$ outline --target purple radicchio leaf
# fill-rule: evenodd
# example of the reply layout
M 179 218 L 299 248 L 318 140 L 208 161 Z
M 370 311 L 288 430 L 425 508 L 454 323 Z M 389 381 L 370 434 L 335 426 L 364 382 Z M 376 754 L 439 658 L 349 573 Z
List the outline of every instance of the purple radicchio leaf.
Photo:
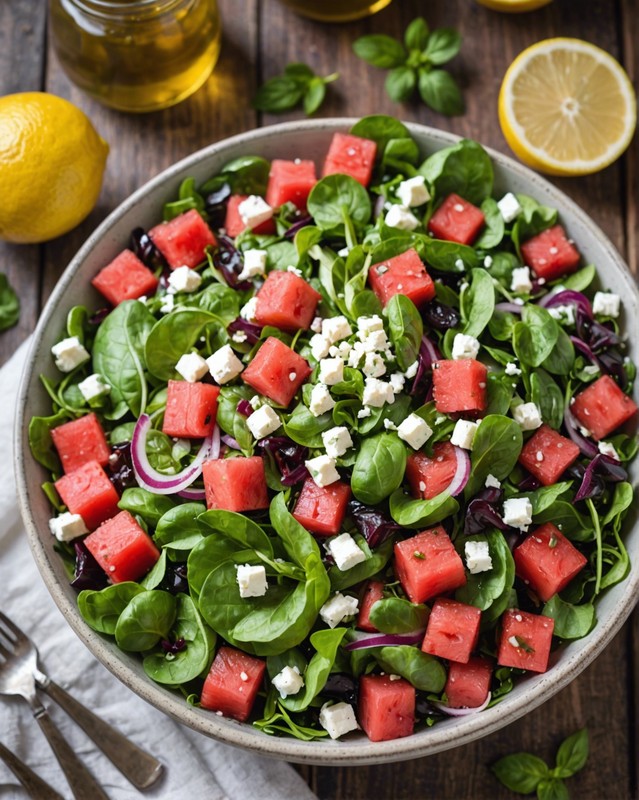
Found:
M 74 573 L 74 578 L 71 582 L 71 586 L 75 591 L 79 592 L 83 590 L 99 590 L 103 588 L 107 585 L 107 577 L 104 571 L 99 565 L 92 554 L 89 551 L 83 541 L 75 541 L 74 545 L 76 561 Z
M 308 448 L 297 444 L 287 437 L 283 436 L 277 436 L 263 438 L 257 445 L 271 455 L 275 462 L 280 472 L 282 485 L 293 486 L 308 477 L 308 471 L 304 463 L 308 457 Z
M 395 523 L 387 516 L 380 511 L 355 500 L 350 500 L 348 507 L 349 512 L 359 532 L 366 540 L 371 549 L 378 547 L 395 533 L 400 530 L 400 526 Z

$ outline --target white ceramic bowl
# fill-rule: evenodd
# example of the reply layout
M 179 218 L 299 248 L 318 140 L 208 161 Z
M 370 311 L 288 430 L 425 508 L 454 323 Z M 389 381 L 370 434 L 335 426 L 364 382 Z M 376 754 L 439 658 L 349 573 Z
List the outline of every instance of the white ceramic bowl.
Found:
M 334 131 L 347 131 L 355 120 L 337 119 L 288 123 L 257 130 L 216 143 L 175 164 L 134 193 L 102 223 L 71 261 L 48 302 L 37 327 L 19 394 L 16 434 L 16 469 L 20 504 L 34 558 L 51 595 L 73 629 L 91 651 L 124 684 L 154 706 L 201 733 L 260 754 L 297 762 L 330 765 L 373 764 L 419 757 L 470 742 L 503 727 L 549 699 L 593 661 L 623 624 L 636 602 L 639 588 L 639 526 L 634 518 L 626 523 L 626 542 L 633 565 L 629 578 L 602 596 L 597 605 L 598 624 L 588 637 L 568 644 L 553 655 L 548 673 L 528 676 L 497 706 L 467 717 L 449 719 L 406 738 L 373 744 L 362 734 L 343 741 L 302 742 L 292 738 L 275 738 L 246 725 L 187 705 L 181 696 L 152 682 L 143 671 L 141 661 L 119 650 L 112 641 L 95 633 L 83 622 L 48 528 L 50 506 L 39 486 L 47 476 L 30 454 L 26 432 L 31 415 L 47 414 L 50 402 L 38 379 L 40 373 L 57 378 L 49 349 L 63 333 L 67 311 L 76 303 L 98 308 L 102 302 L 89 280 L 128 243 L 130 231 L 139 225 L 147 229 L 160 220 L 163 203 L 174 196 L 183 177 L 194 176 L 198 184 L 217 172 L 224 163 L 240 155 L 255 154 L 268 158 L 293 156 L 313 159 L 320 165 Z M 530 194 L 539 201 L 559 209 L 562 220 L 587 262 L 596 264 L 603 283 L 623 298 L 625 312 L 623 322 L 636 358 L 639 335 L 639 291 L 616 249 L 589 217 L 565 195 L 535 173 L 499 153 L 491 152 L 495 167 L 496 197 L 508 190 Z M 454 136 L 418 125 L 408 125 L 425 155 L 457 141 Z M 632 475 L 636 480 L 638 463 L 634 465 Z

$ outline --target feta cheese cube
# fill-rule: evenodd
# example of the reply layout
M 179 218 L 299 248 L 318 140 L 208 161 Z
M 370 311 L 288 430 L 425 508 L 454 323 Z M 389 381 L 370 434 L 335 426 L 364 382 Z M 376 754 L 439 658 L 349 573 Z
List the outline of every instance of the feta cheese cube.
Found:
M 344 618 L 357 614 L 359 609 L 358 604 L 358 599 L 354 597 L 344 595 L 337 591 L 321 608 L 319 613 L 324 622 L 331 628 L 335 628 Z
M 319 361 L 328 355 L 331 345 L 330 341 L 321 334 L 314 334 L 309 341 L 311 352 L 315 360 Z
M 72 371 L 78 366 L 88 360 L 91 356 L 80 342 L 77 336 L 66 338 L 54 345 L 51 349 L 52 354 L 55 359 L 55 366 L 62 372 L 68 373 Z
M 335 459 L 327 455 L 322 455 L 305 461 L 305 465 L 309 472 L 315 484 L 321 488 L 329 485 L 341 479 L 336 468 Z
M 247 302 L 240 310 L 240 317 L 244 319 L 249 322 L 256 322 L 257 297 L 255 296 L 250 299 Z
M 462 333 L 459 333 L 454 336 L 452 351 L 452 360 L 476 359 L 480 348 L 480 343 L 476 338 Z
M 466 565 L 471 574 L 475 574 L 487 571 L 492 569 L 492 560 L 490 555 L 488 542 L 484 541 L 465 541 L 465 555 Z
M 619 316 L 620 310 L 620 297 L 616 294 L 604 292 L 596 292 L 593 303 L 593 311 L 594 313 L 602 316 L 615 318 Z
M 530 402 L 520 404 L 512 409 L 513 418 L 520 426 L 524 431 L 533 430 L 539 428 L 542 424 L 542 420 L 539 408 L 535 403 Z
M 522 207 L 514 194 L 508 191 L 497 203 L 498 208 L 502 217 L 507 224 L 515 220 L 522 211 Z
M 405 378 L 409 379 L 409 380 L 415 377 L 417 373 L 419 362 L 415 361 L 408 367 L 404 373 Z
M 418 227 L 419 221 L 412 213 L 409 208 L 403 205 L 393 204 L 387 213 L 384 221 L 387 226 L 400 230 L 411 231 Z
M 167 293 L 163 298 L 159 310 L 163 314 L 167 314 L 174 310 L 175 306 L 175 298 L 173 293 Z
M 272 207 L 261 197 L 256 195 L 251 195 L 239 204 L 238 211 L 241 219 L 248 228 L 252 229 L 267 221 L 272 218 L 274 211 Z
M 351 349 L 349 353 L 348 360 L 348 365 L 353 368 L 357 368 L 359 364 L 363 356 L 365 356 L 366 352 L 362 342 L 355 342 Z
M 78 514 L 74 514 L 69 512 L 65 512 L 49 520 L 49 527 L 51 534 L 55 536 L 58 541 L 67 542 L 88 533 L 88 529 L 85 524 L 83 518 Z
M 517 376 L 522 374 L 521 368 L 518 368 L 514 362 L 507 362 L 505 369 L 505 374 L 509 376 Z
M 205 359 L 200 355 L 196 353 L 186 353 L 181 356 L 176 365 L 175 369 L 187 382 L 192 383 L 199 381 L 208 371 L 209 367 Z
M 327 319 L 324 319 L 322 323 L 322 335 L 332 344 L 333 344 L 352 335 L 352 329 L 346 317 L 342 316 L 339 316 Z
M 364 316 L 358 317 L 357 322 L 358 334 L 359 338 L 363 340 L 371 333 L 375 331 L 383 331 L 383 320 L 377 315 L 373 315 L 369 316 Z
M 501 487 L 501 481 L 491 474 L 489 474 L 485 481 L 485 488 L 493 488 L 500 489 Z
M 384 361 L 378 353 L 372 352 L 366 353 L 363 371 L 366 376 L 377 378 L 385 374 L 386 368 Z
M 423 419 L 416 414 L 412 413 L 402 421 L 397 430 L 399 438 L 408 443 L 412 448 L 416 450 L 420 449 L 431 436 L 433 431 Z
M 111 387 L 100 374 L 94 373 L 89 376 L 78 384 L 78 387 L 82 395 L 87 402 L 106 394 L 110 393 Z
M 459 419 L 456 424 L 451 437 L 451 442 L 452 444 L 467 450 L 472 450 L 473 441 L 479 424 L 474 422 L 461 419 Z
M 409 208 L 423 205 L 430 199 L 430 195 L 425 183 L 424 176 L 418 175 L 417 176 L 401 182 L 397 188 L 396 194 L 402 205 Z
M 366 377 L 362 401 L 364 405 L 381 408 L 385 403 L 393 404 L 395 397 L 391 384 L 383 381 L 376 378 Z
M 617 461 L 621 461 L 620 457 L 613 444 L 609 442 L 604 441 L 600 441 L 598 444 L 598 449 L 601 454 L 616 460 Z
M 331 739 L 336 739 L 345 734 L 359 728 L 354 711 L 352 706 L 344 702 L 339 702 L 333 704 L 325 703 L 320 710 L 319 721 L 322 727 L 328 732 Z
M 328 541 L 327 548 L 334 560 L 339 570 L 345 571 L 366 560 L 366 555 L 349 533 L 344 533 Z
M 311 391 L 309 409 L 312 415 L 317 417 L 331 410 L 335 407 L 335 402 L 331 396 L 327 387 L 325 384 L 316 384 Z
M 279 673 L 273 677 L 271 682 L 273 686 L 279 693 L 281 698 L 298 694 L 305 684 L 297 666 L 290 667 L 287 664 Z
M 267 255 L 267 251 L 260 249 L 249 249 L 243 252 L 243 267 L 238 276 L 238 280 L 243 281 L 259 276 L 264 275 L 266 269 Z
M 397 394 L 403 391 L 405 383 L 405 378 L 403 374 L 397 372 L 391 374 L 389 378 L 389 382 L 391 386 L 394 393 Z
M 202 282 L 202 277 L 197 271 L 192 269 L 187 266 L 181 266 L 172 271 L 168 279 L 168 291 L 172 293 L 182 292 L 189 293 L 195 292 L 200 286 Z
M 344 380 L 343 379 L 344 361 L 340 358 L 325 358 L 319 361 L 319 381 L 327 385 L 334 385 Z
M 562 323 L 571 326 L 575 324 L 575 313 L 573 305 L 560 305 L 558 306 L 546 308 L 553 318 Z
M 384 330 L 380 331 L 375 331 L 368 334 L 361 344 L 362 349 L 366 352 L 383 351 L 388 347 L 388 338 Z
M 372 412 L 371 408 L 367 406 L 365 406 L 359 410 L 357 414 L 358 419 L 363 419 L 367 418 L 371 416 Z
M 532 289 L 532 282 L 530 276 L 530 270 L 528 266 L 513 268 L 511 282 L 511 291 L 519 293 L 529 293 Z
M 503 505 L 503 513 L 502 518 L 505 524 L 514 527 L 526 532 L 532 521 L 532 506 L 531 502 L 527 497 L 521 498 L 513 498 L 505 501 Z
M 226 383 L 232 380 L 242 372 L 243 366 L 241 362 L 235 354 L 230 345 L 224 345 L 209 357 L 206 360 L 210 373 L 216 382 L 221 385 Z
M 333 357 L 339 357 L 346 362 L 349 358 L 353 346 L 346 341 L 342 341 L 339 345 L 334 345 L 330 347 L 329 354 Z
M 268 405 L 263 405 L 246 418 L 246 422 L 247 426 L 256 440 L 260 440 L 268 436 L 281 426 L 281 421 L 277 413 Z
M 353 447 L 353 442 L 350 434 L 347 428 L 343 426 L 339 426 L 329 429 L 321 434 L 324 447 L 328 456 L 332 458 L 338 458 L 344 455 L 349 448 Z
M 257 566 L 245 564 L 236 566 L 237 573 L 236 577 L 240 592 L 241 598 L 258 597 L 265 595 L 268 588 L 265 567 L 261 565 Z

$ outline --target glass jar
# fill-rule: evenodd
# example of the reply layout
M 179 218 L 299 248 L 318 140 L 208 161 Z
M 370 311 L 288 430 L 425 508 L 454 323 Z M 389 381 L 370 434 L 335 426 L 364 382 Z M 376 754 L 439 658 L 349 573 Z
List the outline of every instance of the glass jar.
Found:
M 145 112 L 166 108 L 179 102 L 197 90 L 208 78 L 218 58 L 220 48 L 221 26 L 216 0 L 49 0 L 52 40 L 63 69 L 77 86 L 104 104 L 123 111 Z
M 323 22 L 346 22 L 362 18 L 380 11 L 389 5 L 393 0 L 279 0 L 285 5 L 301 15 Z

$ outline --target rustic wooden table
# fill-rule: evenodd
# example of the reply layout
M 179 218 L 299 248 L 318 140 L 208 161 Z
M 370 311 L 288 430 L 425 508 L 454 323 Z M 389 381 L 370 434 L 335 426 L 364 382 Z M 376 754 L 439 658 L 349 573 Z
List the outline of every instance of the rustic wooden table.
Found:
M 472 0 L 395 0 L 384 12 L 357 23 L 326 25 L 299 18 L 273 0 L 220 0 L 224 26 L 223 54 L 214 75 L 200 91 L 176 108 L 144 116 L 126 115 L 101 107 L 69 84 L 48 44 L 43 0 L 1 0 L 0 5 L 0 94 L 41 89 L 70 99 L 86 111 L 111 148 L 103 190 L 97 208 L 79 228 L 46 246 L 0 246 L 0 270 L 6 272 L 21 298 L 22 310 L 19 326 L 0 335 L 0 364 L 34 328 L 42 306 L 69 260 L 93 228 L 132 191 L 173 162 L 216 140 L 287 118 L 258 114 L 249 103 L 257 85 L 292 61 L 306 61 L 322 75 L 338 70 L 342 78 L 330 88 L 321 116 L 358 116 L 385 112 L 471 137 L 504 152 L 509 152 L 497 122 L 497 97 L 502 76 L 515 55 L 531 43 L 553 36 L 581 37 L 602 47 L 621 60 L 633 78 L 639 71 L 639 4 L 634 0 L 557 0 L 546 8 L 522 15 L 504 15 L 482 8 Z M 636 797 L 638 792 L 637 749 L 639 710 L 639 684 L 636 679 L 639 640 L 636 614 L 598 659 L 567 688 L 526 717 L 481 741 L 425 759 L 369 768 L 333 768 L 303 767 L 299 769 L 320 798 L 479 798 L 504 798 L 512 796 L 494 780 L 487 765 L 506 753 L 529 749 L 550 760 L 563 737 L 586 725 L 591 735 L 591 755 L 586 769 L 569 782 L 572 795 L 594 799 Z M 465 90 L 466 115 L 448 120 L 418 104 L 395 105 L 385 96 L 382 74 L 353 56 L 350 43 L 362 33 L 383 32 L 399 36 L 408 22 L 422 13 L 432 26 L 456 26 L 464 36 L 463 50 L 451 66 Z M 636 143 L 622 160 L 596 176 L 554 181 L 591 215 L 625 256 L 633 272 L 637 273 L 637 189 L 639 174 Z M 0 186 L 0 201 L 11 188 Z

